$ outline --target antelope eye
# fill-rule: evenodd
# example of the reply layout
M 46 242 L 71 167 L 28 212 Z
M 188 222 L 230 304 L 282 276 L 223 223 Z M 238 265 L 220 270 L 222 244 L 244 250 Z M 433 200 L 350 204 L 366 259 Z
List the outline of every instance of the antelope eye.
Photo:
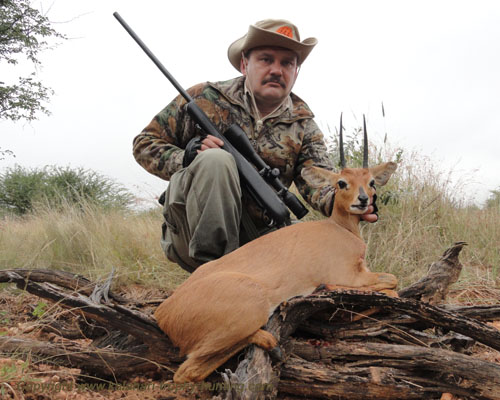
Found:
M 375 188 L 375 180 L 371 180 L 369 184 L 370 187 Z
M 341 180 L 340 179 L 337 183 L 340 189 L 344 189 L 347 188 L 347 183 L 345 181 Z

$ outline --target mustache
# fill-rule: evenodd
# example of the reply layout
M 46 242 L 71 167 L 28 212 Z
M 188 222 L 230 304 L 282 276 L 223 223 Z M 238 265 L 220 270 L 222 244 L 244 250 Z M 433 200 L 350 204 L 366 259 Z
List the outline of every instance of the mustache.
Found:
M 276 83 L 280 85 L 284 90 L 286 87 L 285 83 L 282 81 L 280 77 L 271 77 L 267 79 L 265 79 L 262 81 L 262 85 L 264 85 L 270 82 L 272 83 Z

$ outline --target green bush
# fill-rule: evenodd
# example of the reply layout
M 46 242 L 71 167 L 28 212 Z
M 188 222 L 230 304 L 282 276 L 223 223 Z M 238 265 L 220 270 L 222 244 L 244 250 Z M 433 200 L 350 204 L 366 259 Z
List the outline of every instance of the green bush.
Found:
M 491 190 L 489 198 L 487 199 L 485 204 L 485 208 L 490 209 L 496 209 L 500 210 L 500 187 L 495 190 Z
M 72 169 L 68 167 L 47 166 L 43 168 L 28 169 L 18 165 L 14 167 L 5 169 L 0 175 L 0 209 L 4 212 L 23 215 L 32 211 L 37 204 L 44 204 L 50 207 L 57 208 L 67 204 L 77 204 L 84 202 L 107 208 L 112 207 L 126 208 L 132 201 L 132 194 L 126 189 L 110 179 L 93 171 L 81 168 Z

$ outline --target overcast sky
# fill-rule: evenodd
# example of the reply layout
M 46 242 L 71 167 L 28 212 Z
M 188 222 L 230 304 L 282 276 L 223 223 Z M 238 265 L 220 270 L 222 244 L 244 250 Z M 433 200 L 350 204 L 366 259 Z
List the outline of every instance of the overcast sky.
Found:
M 93 169 L 114 179 L 148 198 L 159 195 L 167 183 L 144 171 L 133 159 L 131 141 L 177 93 L 169 83 L 111 15 L 117 10 L 185 88 L 200 82 L 230 79 L 240 74 L 227 61 L 227 46 L 248 31 L 248 25 L 265 18 L 285 18 L 297 24 L 303 39 L 314 35 L 320 41 L 301 69 L 294 91 L 309 104 L 325 133 L 336 126 L 342 110 L 346 125 L 358 126 L 363 113 L 367 116 L 370 139 L 381 142 L 386 132 L 390 144 L 433 158 L 446 171 L 453 170 L 455 178 L 466 177 L 464 188 L 472 200 L 483 201 L 493 189 L 500 187 L 499 159 L 500 107 L 500 2 L 481 0 L 385 1 L 381 0 L 309 1 L 201 1 L 55 0 L 33 1 L 34 6 L 42 6 L 59 31 L 71 38 L 40 57 L 44 64 L 38 76 L 56 92 L 49 105 L 52 115 L 31 123 L 0 122 L 0 148 L 12 150 L 16 156 L 0 161 L 0 170 L 16 163 L 26 167 L 57 165 Z M 11 77 L 13 72 L 2 64 L 2 75 Z M 13 71 L 17 74 L 30 65 L 20 65 Z M 381 113 L 382 101 L 386 112 L 385 120 Z

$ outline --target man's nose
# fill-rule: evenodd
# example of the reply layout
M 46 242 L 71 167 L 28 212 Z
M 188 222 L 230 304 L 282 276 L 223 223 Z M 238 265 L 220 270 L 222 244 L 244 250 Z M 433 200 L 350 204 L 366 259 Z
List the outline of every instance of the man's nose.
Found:
M 272 63 L 270 67 L 271 69 L 271 74 L 276 75 L 282 75 L 282 66 L 280 62 L 278 61 L 276 61 Z

